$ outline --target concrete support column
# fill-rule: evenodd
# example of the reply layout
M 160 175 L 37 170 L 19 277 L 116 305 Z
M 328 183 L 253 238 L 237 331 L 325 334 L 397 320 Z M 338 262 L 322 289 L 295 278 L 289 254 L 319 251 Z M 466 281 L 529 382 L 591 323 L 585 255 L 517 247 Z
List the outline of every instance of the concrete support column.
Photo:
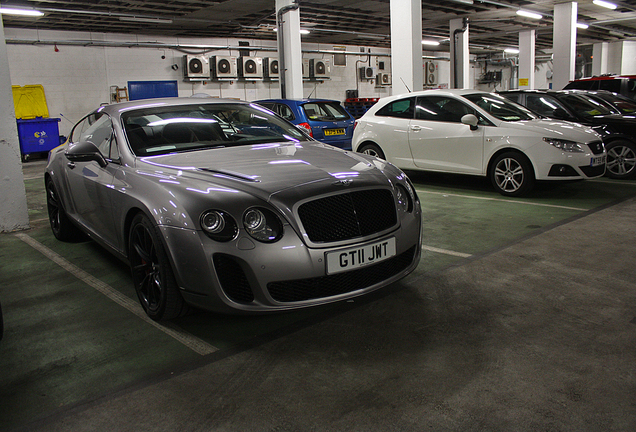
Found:
M 29 222 L 27 210 L 26 195 L 22 170 L 21 159 L 14 106 L 12 93 L 10 73 L 2 19 L 0 17 L 0 232 L 7 232 L 29 228 Z
M 473 87 L 469 81 L 470 75 L 469 46 L 469 27 L 467 19 L 454 19 L 450 21 L 450 37 L 451 77 L 450 88 L 471 88 Z
M 530 30 L 528 31 L 523 31 L 519 33 L 519 80 L 518 85 L 519 89 L 535 89 L 535 30 Z
M 602 74 L 606 74 L 608 69 L 609 49 L 609 43 L 605 42 L 600 43 L 593 44 L 592 74 L 593 76 L 597 76 Z
M 555 4 L 554 11 L 553 48 L 554 48 L 553 59 L 553 89 L 558 90 L 562 89 L 568 82 L 574 79 L 575 75 L 576 39 L 576 28 L 578 4 L 575 2 Z
M 293 0 L 276 0 L 276 5 L 278 29 L 277 39 L 278 43 L 279 67 L 281 95 L 282 98 L 303 98 L 302 61 L 302 57 L 300 27 L 300 13 L 297 2 Z
M 422 33 L 422 13 L 421 0 L 390 0 L 391 37 L 391 65 L 393 94 L 401 94 L 409 91 L 419 91 L 423 89 Z

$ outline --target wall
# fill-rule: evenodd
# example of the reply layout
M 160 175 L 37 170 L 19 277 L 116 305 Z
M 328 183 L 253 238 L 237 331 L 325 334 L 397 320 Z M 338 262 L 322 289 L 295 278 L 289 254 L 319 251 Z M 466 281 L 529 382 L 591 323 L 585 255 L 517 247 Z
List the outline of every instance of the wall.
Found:
M 60 133 L 67 136 L 75 122 L 101 104 L 110 102 L 110 86 L 125 87 L 128 81 L 139 80 L 178 80 L 179 96 L 189 96 L 196 93 L 206 93 L 212 96 L 248 100 L 280 97 L 279 83 L 233 81 L 229 82 L 187 82 L 183 80 L 182 60 L 184 53 L 174 49 L 84 46 L 54 45 L 28 45 L 7 43 L 12 85 L 43 84 L 51 117 L 62 117 Z M 375 81 L 359 81 L 357 67 L 367 64 L 368 55 L 348 55 L 346 67 L 334 66 L 331 54 L 303 53 L 304 58 L 329 58 L 331 62 L 331 79 L 322 83 L 304 82 L 304 96 L 327 98 L 344 101 L 346 90 L 359 89 L 359 97 L 376 98 L 391 95 L 391 87 L 376 87 Z M 80 40 L 119 42 L 156 42 L 164 44 L 178 44 L 228 46 L 238 46 L 238 39 L 210 39 L 158 38 L 143 36 L 6 29 L 5 36 L 7 40 L 16 39 L 51 41 Z M 319 44 L 303 44 L 303 50 L 333 50 L 333 45 Z M 256 47 L 277 47 L 275 41 L 264 41 L 250 40 L 250 45 Z M 205 55 L 239 55 L 238 51 L 216 50 Z M 276 51 L 252 51 L 252 55 L 261 57 L 276 56 Z M 390 57 L 371 56 L 372 67 L 378 57 L 390 65 Z M 360 52 L 361 46 L 346 46 L 347 52 Z M 373 53 L 389 53 L 388 49 L 370 48 Z M 177 72 L 170 67 L 174 64 L 180 65 Z

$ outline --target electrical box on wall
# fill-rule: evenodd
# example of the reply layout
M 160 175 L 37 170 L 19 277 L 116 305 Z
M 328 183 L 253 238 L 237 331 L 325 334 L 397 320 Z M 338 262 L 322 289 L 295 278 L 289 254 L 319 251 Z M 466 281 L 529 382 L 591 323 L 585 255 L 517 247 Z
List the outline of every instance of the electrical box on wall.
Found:
M 368 80 L 375 79 L 376 75 L 375 69 L 373 67 L 365 66 L 366 67 L 361 67 L 359 68 L 359 72 L 360 80 Z
M 279 62 L 278 58 L 274 57 L 264 57 L 263 60 L 263 75 L 266 80 L 278 80 L 280 76 L 279 73 Z
M 236 79 L 238 76 L 237 58 L 232 56 L 211 56 L 210 59 L 211 66 L 212 78 L 217 79 Z
M 258 57 L 252 57 L 244 56 L 238 58 L 238 73 L 241 78 L 246 79 L 258 80 L 263 78 L 263 65 L 262 58 Z
M 435 62 L 429 61 L 424 64 L 424 85 L 426 86 L 437 85 L 438 81 L 438 66 Z
M 184 63 L 183 69 L 184 73 L 184 78 L 188 80 L 195 79 L 201 80 L 210 78 L 210 69 L 209 60 L 204 56 L 190 55 L 186 55 L 183 57 Z
M 323 79 L 330 79 L 330 61 L 326 59 L 309 59 L 309 73 L 310 79 L 314 79 L 318 80 Z
M 391 75 L 390 73 L 382 72 L 384 73 L 379 73 L 377 76 L 376 85 L 379 86 L 391 86 L 392 82 Z

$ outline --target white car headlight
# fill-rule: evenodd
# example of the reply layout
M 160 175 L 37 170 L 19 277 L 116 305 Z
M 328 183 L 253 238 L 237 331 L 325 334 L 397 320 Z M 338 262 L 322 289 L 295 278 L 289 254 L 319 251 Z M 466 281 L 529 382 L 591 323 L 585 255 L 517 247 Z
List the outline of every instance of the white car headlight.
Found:
M 583 148 L 582 144 L 572 141 L 555 138 L 544 137 L 543 140 L 553 146 L 560 150 L 567 152 L 585 152 L 584 148 Z

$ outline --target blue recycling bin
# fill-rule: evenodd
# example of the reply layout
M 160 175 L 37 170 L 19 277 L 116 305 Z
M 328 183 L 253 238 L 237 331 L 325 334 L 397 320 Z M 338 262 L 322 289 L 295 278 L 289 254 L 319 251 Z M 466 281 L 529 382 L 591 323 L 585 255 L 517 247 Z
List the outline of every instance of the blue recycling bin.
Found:
M 46 118 L 38 117 L 34 119 L 17 119 L 17 125 L 20 148 L 23 160 L 27 160 L 30 154 L 35 153 L 49 152 L 52 149 L 60 145 L 59 130 L 59 126 L 60 118 Z

